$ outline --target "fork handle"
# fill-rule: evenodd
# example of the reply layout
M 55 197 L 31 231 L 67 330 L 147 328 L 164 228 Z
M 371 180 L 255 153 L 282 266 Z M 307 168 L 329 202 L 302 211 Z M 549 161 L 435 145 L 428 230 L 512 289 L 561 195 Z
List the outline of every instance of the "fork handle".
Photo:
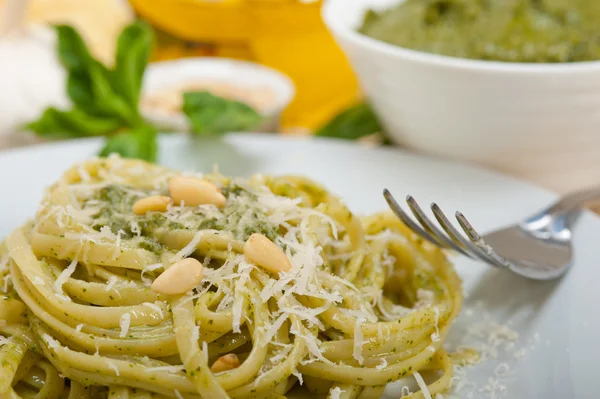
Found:
M 551 217 L 558 226 L 569 228 L 576 223 L 584 207 L 591 202 L 600 201 L 600 186 L 596 186 L 588 189 L 580 190 L 564 196 L 544 210 L 530 218 L 527 220 L 533 222 Z

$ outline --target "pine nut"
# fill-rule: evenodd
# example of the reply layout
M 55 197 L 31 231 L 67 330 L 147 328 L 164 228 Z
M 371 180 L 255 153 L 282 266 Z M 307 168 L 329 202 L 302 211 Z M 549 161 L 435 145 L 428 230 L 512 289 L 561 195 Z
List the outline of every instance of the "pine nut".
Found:
M 237 368 L 240 364 L 238 357 L 234 354 L 229 354 L 222 356 L 214 362 L 210 369 L 213 373 L 217 373 Z
M 248 239 L 244 245 L 243 251 L 245 256 L 253 263 L 273 273 L 286 272 L 292 268 L 292 264 L 284 252 L 274 243 L 262 234 L 254 233 Z
M 167 196 L 151 196 L 139 200 L 135 202 L 132 208 L 133 212 L 138 215 L 141 215 L 151 211 L 160 212 L 166 212 L 169 204 L 171 203 L 171 198 Z
M 178 205 L 183 202 L 185 206 L 195 206 L 209 204 L 214 205 L 220 208 L 224 206 L 226 202 L 225 196 L 220 192 L 219 188 L 209 181 L 189 177 L 178 176 L 169 180 L 169 192 L 174 202 Z
M 171 295 L 176 295 L 185 293 L 190 291 L 202 282 L 203 274 L 203 265 L 197 260 L 193 258 L 186 258 L 174 263 L 157 278 L 156 278 L 151 286 L 152 290 L 160 294 Z

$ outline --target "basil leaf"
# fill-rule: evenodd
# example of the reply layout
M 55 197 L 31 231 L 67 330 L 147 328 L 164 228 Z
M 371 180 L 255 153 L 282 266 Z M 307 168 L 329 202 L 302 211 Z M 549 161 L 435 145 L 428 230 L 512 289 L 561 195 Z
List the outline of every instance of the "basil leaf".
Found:
M 114 74 L 114 89 L 131 105 L 137 107 L 138 106 L 144 73 L 149 60 L 153 39 L 152 31 L 149 25 L 143 22 L 137 22 L 125 28 L 119 37 L 117 45 L 117 49 Z
M 100 154 L 105 156 L 111 153 L 118 153 L 125 157 L 155 161 L 157 152 L 156 130 L 151 126 L 146 125 L 138 110 L 138 105 L 144 71 L 148 62 L 152 40 L 152 31 L 146 23 L 134 23 L 126 28 L 120 35 L 117 47 L 116 61 L 114 69 L 110 69 L 93 57 L 79 34 L 72 27 L 63 25 L 57 26 L 59 57 L 68 74 L 67 92 L 74 105 L 71 110 L 63 111 L 49 107 L 40 118 L 28 125 L 27 129 L 47 138 L 70 138 L 103 135 L 110 136 Z
M 353 140 L 376 133 L 381 133 L 383 129 L 377 117 L 368 103 L 359 103 L 343 111 L 316 132 L 316 136 L 339 138 Z
M 222 98 L 205 91 L 200 92 L 187 92 L 183 94 L 184 100 L 182 109 L 189 119 L 194 133 L 206 135 L 211 134 L 220 134 L 228 132 L 254 130 L 261 124 L 263 117 L 253 108 L 241 102 Z
M 139 93 L 143 73 L 148 60 L 148 55 L 137 60 L 128 59 L 124 61 L 122 55 L 119 69 L 112 71 L 92 57 L 85 43 L 79 34 L 70 26 L 61 25 L 56 28 L 58 32 L 58 44 L 59 58 L 68 72 L 67 93 L 75 105 L 85 110 L 90 114 L 120 117 L 126 126 L 136 126 L 142 124 L 142 119 L 139 114 L 137 96 L 134 101 L 130 100 L 136 89 Z M 123 95 L 119 90 L 126 80 L 119 77 L 131 70 L 136 74 L 141 73 L 136 79 L 140 82 L 137 86 L 131 86 L 127 96 Z M 145 50 L 149 55 L 151 39 L 151 31 L 149 31 L 150 38 L 139 42 L 136 47 L 138 54 L 146 46 Z M 139 24 L 132 24 L 124 30 L 122 37 L 125 32 L 138 29 L 133 27 Z M 125 44 L 121 44 L 121 54 L 123 53 Z
M 93 111 L 95 107 L 95 100 L 92 89 L 92 84 L 90 76 L 87 71 L 71 71 L 68 76 L 67 81 L 67 93 L 69 97 L 76 106 L 88 110 Z
M 145 160 L 149 162 L 155 162 L 157 155 L 157 137 L 156 130 L 151 126 L 146 125 L 138 128 L 125 130 L 114 135 L 108 138 L 106 143 L 99 155 L 105 157 L 113 153 L 119 154 L 123 157 L 130 158 L 135 158 Z
M 29 123 L 26 127 L 27 130 L 32 131 L 43 137 L 50 138 L 72 138 L 86 136 L 95 136 L 108 134 L 113 132 L 121 126 L 121 121 L 117 119 L 102 117 L 94 117 L 77 108 L 67 111 L 61 111 L 54 108 L 47 108 L 39 120 Z
M 131 104 L 124 98 L 114 91 L 111 81 L 111 73 L 104 65 L 99 62 L 94 60 L 88 69 L 91 83 L 91 88 L 94 98 L 96 107 L 98 112 L 117 116 L 121 118 L 126 126 L 134 127 L 142 124 L 142 120 L 137 109 L 137 104 Z
M 92 58 L 85 43 L 77 31 L 73 27 L 66 25 L 60 25 L 56 27 L 58 38 L 58 55 L 61 62 L 69 72 L 72 71 L 84 71 L 89 65 L 92 59 Z

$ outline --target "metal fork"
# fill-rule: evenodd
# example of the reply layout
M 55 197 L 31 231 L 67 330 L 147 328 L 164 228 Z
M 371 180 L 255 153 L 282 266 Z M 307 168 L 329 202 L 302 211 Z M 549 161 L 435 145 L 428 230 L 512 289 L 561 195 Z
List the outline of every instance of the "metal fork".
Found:
M 573 257 L 571 228 L 573 227 L 586 203 L 600 199 L 600 186 L 565 196 L 552 205 L 516 224 L 482 235 L 478 233 L 464 215 L 457 211 L 455 217 L 465 235 L 461 234 L 452 224 L 436 203 L 430 204 L 433 214 L 442 230 L 426 215 L 413 197 L 407 196 L 406 201 L 416 221 L 405 212 L 388 190 L 384 189 L 383 194 L 392 211 L 409 227 L 418 235 L 440 248 L 451 249 L 473 259 L 483 261 L 490 265 L 509 270 L 528 278 L 538 280 L 550 280 L 562 276 L 571 266 Z

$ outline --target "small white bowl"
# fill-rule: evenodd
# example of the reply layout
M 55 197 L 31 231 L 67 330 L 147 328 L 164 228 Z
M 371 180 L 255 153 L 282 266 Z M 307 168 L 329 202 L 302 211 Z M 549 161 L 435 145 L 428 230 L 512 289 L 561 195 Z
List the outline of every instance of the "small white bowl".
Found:
M 473 162 L 527 178 L 535 178 L 537 183 L 553 188 L 562 180 L 561 189 L 575 188 L 599 182 L 600 157 L 600 61 L 563 64 L 525 64 L 470 60 L 436 55 L 402 48 L 370 38 L 357 32 L 365 12 L 370 8 L 383 9 L 397 4 L 399 0 L 328 0 L 323 9 L 324 20 L 349 59 L 362 85 L 392 140 L 417 150 Z
M 142 98 L 140 104 L 141 113 L 145 118 L 165 130 L 178 131 L 189 131 L 190 127 L 186 116 L 180 111 L 172 111 L 146 101 L 160 94 L 187 84 L 202 82 L 238 87 L 243 90 L 269 91 L 271 97 L 258 106 L 252 103 L 265 118 L 265 122 L 256 130 L 266 132 L 278 131 L 281 114 L 292 100 L 295 94 L 295 87 L 292 81 L 285 75 L 273 69 L 255 63 L 224 58 L 202 57 L 159 62 L 150 64 L 144 79 Z

